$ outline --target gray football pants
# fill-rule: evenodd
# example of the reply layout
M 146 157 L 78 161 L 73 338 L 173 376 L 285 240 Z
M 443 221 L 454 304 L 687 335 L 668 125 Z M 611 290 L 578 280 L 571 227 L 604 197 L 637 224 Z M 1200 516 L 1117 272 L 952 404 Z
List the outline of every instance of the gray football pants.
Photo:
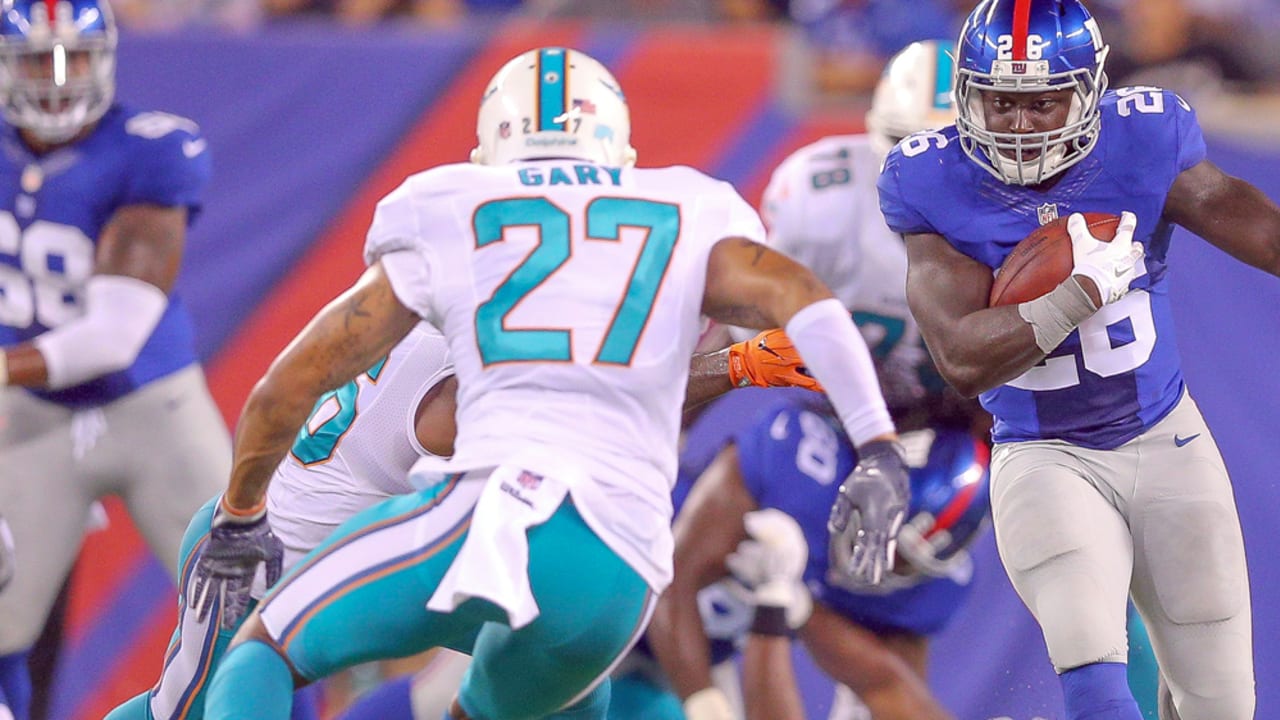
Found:
M 1161 720 L 1252 720 L 1255 702 L 1249 591 L 1243 541 L 1229 478 L 1217 447 L 1193 400 L 1186 394 L 1171 413 L 1146 433 L 1114 450 L 1090 450 L 1055 440 L 999 444 L 993 452 L 991 490 L 995 533 L 1000 555 L 1015 589 L 1040 624 L 1052 662 L 1059 673 L 1089 663 L 1126 661 L 1126 600 L 1130 593 L 1148 628 L 1167 692 L 1162 701 Z
M 13 583 L 0 595 L 0 656 L 27 649 L 35 642 L 61 585 L 72 566 L 84 536 L 91 506 L 96 499 L 112 494 L 121 496 L 135 525 L 168 571 L 175 574 L 182 536 L 193 513 L 211 496 L 223 491 L 229 476 L 231 449 L 228 431 L 207 389 L 202 369 L 193 364 L 100 408 L 76 412 L 41 400 L 19 388 L 0 389 L 0 510 L 12 527 L 18 566 Z

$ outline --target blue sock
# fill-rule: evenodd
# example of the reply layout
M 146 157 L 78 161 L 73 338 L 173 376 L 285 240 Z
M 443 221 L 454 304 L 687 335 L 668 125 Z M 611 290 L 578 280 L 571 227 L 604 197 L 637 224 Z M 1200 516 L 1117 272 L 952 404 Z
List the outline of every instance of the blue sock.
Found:
M 1125 663 L 1094 663 L 1069 670 L 1060 675 L 1066 708 L 1067 720 L 1142 720 L 1142 716 L 1127 684 L 1127 669 Z
M 31 679 L 28 667 L 28 650 L 0 657 L 0 705 L 8 708 L 16 720 L 28 720 L 32 693 Z
M 287 664 L 271 647 L 261 641 L 251 640 L 232 648 L 219 665 L 211 681 L 206 699 L 205 716 L 206 720 L 289 720 L 294 689 L 291 673 Z
M 413 720 L 411 692 L 412 676 L 404 676 L 384 683 L 362 696 L 340 716 L 338 720 Z

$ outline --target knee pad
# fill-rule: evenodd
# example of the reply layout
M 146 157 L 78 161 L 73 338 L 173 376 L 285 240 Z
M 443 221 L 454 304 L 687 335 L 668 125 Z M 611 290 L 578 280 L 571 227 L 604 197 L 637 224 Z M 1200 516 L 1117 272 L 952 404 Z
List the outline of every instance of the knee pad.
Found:
M 1242 537 L 1235 511 L 1218 500 L 1156 501 L 1143 510 L 1144 528 L 1141 551 L 1149 570 L 1156 595 L 1164 612 L 1172 622 L 1182 625 L 1218 622 L 1232 618 L 1244 608 L 1247 594 L 1247 574 Z

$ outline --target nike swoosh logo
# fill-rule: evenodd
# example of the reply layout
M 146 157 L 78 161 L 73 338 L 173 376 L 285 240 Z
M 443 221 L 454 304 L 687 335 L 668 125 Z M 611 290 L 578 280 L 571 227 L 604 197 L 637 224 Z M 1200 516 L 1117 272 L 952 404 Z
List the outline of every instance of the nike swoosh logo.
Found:
M 187 140 L 182 143 L 182 151 L 185 156 L 189 158 L 193 158 L 199 155 L 206 149 L 208 144 L 206 139 L 200 138 L 201 139 Z
M 1176 447 L 1183 447 L 1200 436 L 1199 433 L 1183 438 L 1180 437 L 1175 434 L 1174 443 Z
M 1128 272 L 1128 268 L 1117 268 L 1113 270 L 1116 278 L 1120 277 Z

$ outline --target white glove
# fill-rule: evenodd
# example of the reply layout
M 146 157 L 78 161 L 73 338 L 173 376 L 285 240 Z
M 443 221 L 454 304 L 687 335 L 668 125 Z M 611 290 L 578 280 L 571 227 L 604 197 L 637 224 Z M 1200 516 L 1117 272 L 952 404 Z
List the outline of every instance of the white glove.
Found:
M 1103 306 L 1120 300 L 1128 291 L 1130 283 L 1137 275 L 1139 262 L 1145 253 L 1142 244 L 1133 241 L 1133 234 L 1136 227 L 1136 215 L 1127 211 L 1122 213 L 1113 239 L 1109 242 L 1100 241 L 1092 235 L 1082 214 L 1074 213 L 1069 217 L 1067 227 L 1071 239 L 1074 267 L 1071 274 L 1085 276 L 1092 280 L 1097 287 Z
M 802 578 L 808 559 L 808 547 L 802 530 L 794 518 L 779 510 L 770 508 L 747 513 L 742 520 L 749 537 L 741 542 L 736 550 L 726 558 L 726 564 L 735 577 L 753 590 L 752 601 L 756 607 L 777 607 L 785 610 L 788 627 L 794 630 L 802 626 L 808 619 L 812 611 L 812 600 Z

